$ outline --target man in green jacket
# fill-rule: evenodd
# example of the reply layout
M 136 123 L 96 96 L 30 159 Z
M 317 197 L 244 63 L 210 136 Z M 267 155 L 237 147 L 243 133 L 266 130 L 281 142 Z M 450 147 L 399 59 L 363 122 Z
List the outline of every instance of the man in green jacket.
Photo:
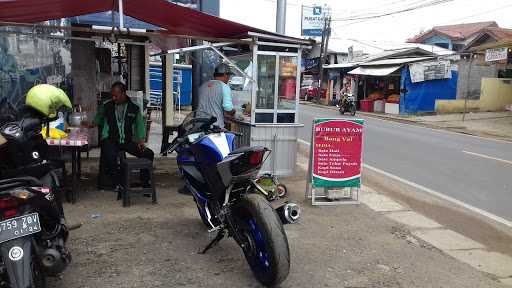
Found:
M 100 107 L 92 123 L 96 126 L 102 127 L 100 132 L 101 138 L 101 146 L 105 168 L 107 173 L 111 176 L 116 185 L 119 181 L 119 170 L 117 165 L 118 153 L 124 151 L 139 158 L 145 158 L 153 161 L 154 157 L 154 152 L 145 146 L 145 126 L 144 119 L 139 107 L 130 100 L 126 93 L 126 86 L 121 82 L 117 82 L 113 84 L 111 89 L 112 99 L 105 102 Z M 149 187 L 149 171 L 141 171 L 141 180 L 144 187 Z

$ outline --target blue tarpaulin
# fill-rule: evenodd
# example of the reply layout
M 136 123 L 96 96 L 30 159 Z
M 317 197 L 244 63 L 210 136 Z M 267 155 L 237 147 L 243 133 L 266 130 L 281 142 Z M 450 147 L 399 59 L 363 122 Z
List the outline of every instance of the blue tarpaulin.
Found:
M 412 114 L 422 112 L 435 112 L 435 101 L 438 99 L 456 99 L 458 72 L 456 71 L 452 71 L 452 78 L 450 79 L 433 80 L 420 82 L 416 83 L 412 83 L 410 73 L 407 66 L 402 69 L 401 76 L 401 86 L 400 109 L 400 114 Z

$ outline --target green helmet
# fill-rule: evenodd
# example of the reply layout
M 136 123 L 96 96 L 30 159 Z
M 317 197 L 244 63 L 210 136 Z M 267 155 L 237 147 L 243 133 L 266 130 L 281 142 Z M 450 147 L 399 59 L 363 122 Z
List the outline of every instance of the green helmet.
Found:
M 31 88 L 28 92 L 26 96 L 25 105 L 34 109 L 38 111 L 47 117 L 51 118 L 57 116 L 57 110 L 63 106 L 71 109 L 72 107 L 71 103 L 68 97 L 65 92 L 61 89 L 51 85 L 47 84 L 40 84 Z

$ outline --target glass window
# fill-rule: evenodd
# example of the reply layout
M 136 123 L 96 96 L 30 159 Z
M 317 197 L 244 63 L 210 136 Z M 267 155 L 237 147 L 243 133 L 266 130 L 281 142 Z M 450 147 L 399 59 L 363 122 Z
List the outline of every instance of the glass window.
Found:
M 297 85 L 296 81 L 297 77 L 297 57 L 293 56 L 280 56 L 279 65 L 279 79 L 278 83 L 279 87 L 278 91 L 279 95 L 278 100 L 278 110 L 295 110 L 296 106 L 296 89 Z
M 255 123 L 273 123 L 273 119 L 274 115 L 273 113 L 256 113 L 255 116 Z
M 231 89 L 232 93 L 232 100 L 234 108 L 239 114 L 243 114 L 247 117 L 251 117 L 249 112 L 250 108 L 252 100 L 252 88 L 253 84 L 250 79 L 245 77 L 240 73 L 236 72 L 235 75 L 232 75 L 228 83 Z M 246 73 L 250 77 L 252 77 L 253 71 L 253 67 L 251 59 L 252 54 L 244 54 L 231 57 L 230 56 L 230 60 L 234 62 L 236 66 Z M 250 107 L 248 109 L 243 107 Z
M 258 55 L 258 88 L 256 100 L 256 109 L 274 109 L 275 82 L 276 56 L 272 55 Z
M 277 116 L 277 123 L 295 123 L 295 113 L 278 113 Z

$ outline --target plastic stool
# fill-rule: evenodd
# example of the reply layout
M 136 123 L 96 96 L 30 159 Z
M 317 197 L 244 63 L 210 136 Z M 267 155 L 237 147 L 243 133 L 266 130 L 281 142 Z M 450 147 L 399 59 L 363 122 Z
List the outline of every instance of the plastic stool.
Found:
M 151 160 L 140 158 L 126 158 L 125 153 L 119 153 L 120 159 L 121 181 L 121 188 L 118 192 L 118 200 L 123 199 L 123 207 L 127 207 L 131 205 L 130 196 L 131 193 L 138 192 L 144 194 L 151 194 L 152 202 L 154 204 L 158 203 L 157 202 L 156 192 L 153 179 L 153 164 Z M 130 177 L 132 172 L 139 172 L 142 170 L 147 170 L 149 174 L 150 187 L 146 188 L 142 187 L 132 187 L 133 182 L 130 180 L 134 177 Z

